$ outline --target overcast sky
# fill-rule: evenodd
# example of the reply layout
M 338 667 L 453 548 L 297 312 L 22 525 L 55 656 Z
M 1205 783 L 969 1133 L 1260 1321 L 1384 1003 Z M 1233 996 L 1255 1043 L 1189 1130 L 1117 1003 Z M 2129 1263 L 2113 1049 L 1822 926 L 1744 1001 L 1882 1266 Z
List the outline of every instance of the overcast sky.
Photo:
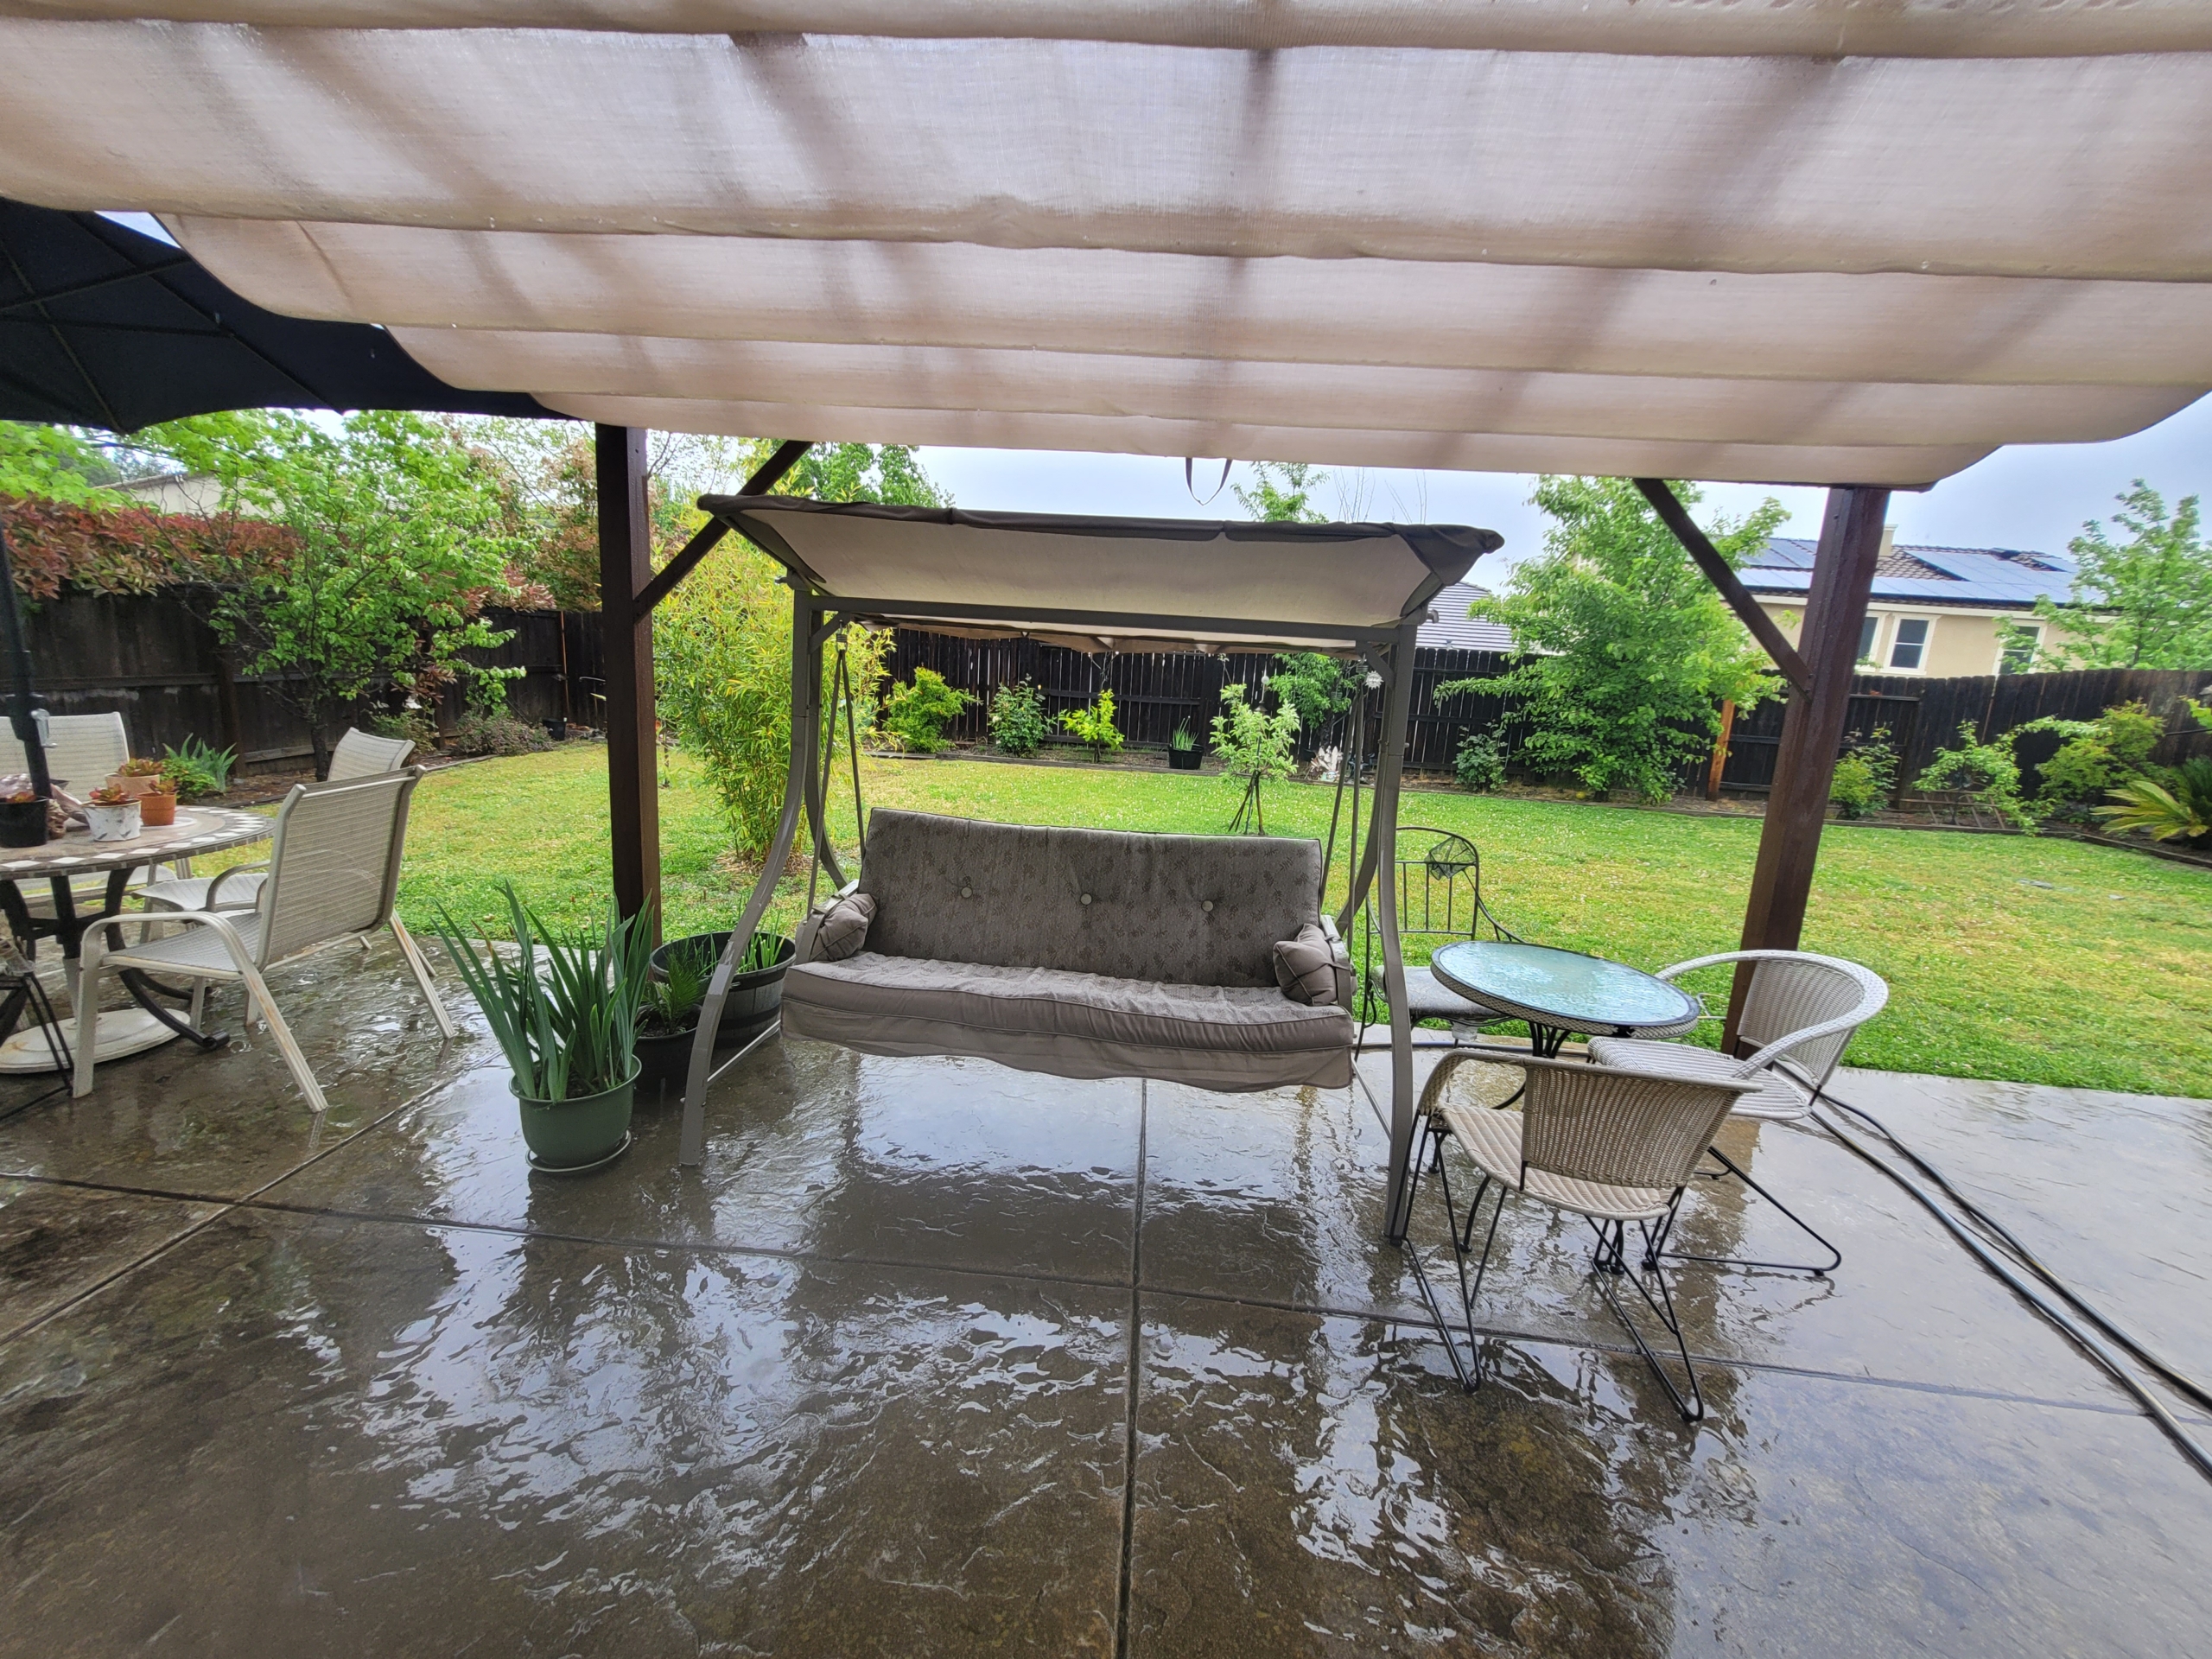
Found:
M 1889 515 L 1901 543 L 2062 551 L 2087 519 L 2107 516 L 2114 496 L 2139 475 L 2171 500 L 2212 486 L 2212 398 L 2207 398 L 2141 434 L 2101 444 L 2025 446 L 2005 448 L 1923 493 L 1893 493 Z M 1181 459 L 930 448 L 920 452 L 930 474 L 965 508 L 1207 518 L 1245 516 L 1227 489 L 1208 505 L 1192 499 Z M 1519 474 L 1339 470 L 1319 490 L 1318 505 L 1331 515 L 1465 524 L 1495 529 L 1507 538 L 1500 563 L 1540 550 L 1544 519 L 1527 501 L 1534 480 Z M 1820 490 L 1709 486 L 1699 515 L 1740 514 L 1771 493 L 1793 512 L 1785 534 L 1817 536 L 1823 493 Z M 1194 467 L 1198 496 L 1208 496 L 1221 474 L 1217 459 Z M 1249 469 L 1238 467 L 1231 480 L 1249 480 Z

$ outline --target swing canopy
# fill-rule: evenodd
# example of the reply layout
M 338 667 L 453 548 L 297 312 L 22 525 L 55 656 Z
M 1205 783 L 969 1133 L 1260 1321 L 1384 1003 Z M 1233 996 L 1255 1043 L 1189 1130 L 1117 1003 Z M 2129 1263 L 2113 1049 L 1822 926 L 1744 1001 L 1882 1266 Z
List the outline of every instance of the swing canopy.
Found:
M 1502 543 L 1497 532 L 1460 526 L 1227 522 L 967 512 L 768 497 L 707 496 L 699 505 L 766 551 L 824 608 L 848 618 L 974 637 L 1026 636 L 1086 652 L 1202 649 L 1351 651 L 1389 642 L 1406 624 L 1423 620 L 1432 599 Z

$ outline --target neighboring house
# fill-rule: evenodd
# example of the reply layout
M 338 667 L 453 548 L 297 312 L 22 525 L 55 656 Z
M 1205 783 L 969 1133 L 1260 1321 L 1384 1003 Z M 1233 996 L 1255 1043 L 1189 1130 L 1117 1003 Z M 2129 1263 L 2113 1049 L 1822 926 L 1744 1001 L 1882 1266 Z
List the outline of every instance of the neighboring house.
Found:
M 1885 527 L 1858 655 L 1882 672 L 1952 677 L 2026 672 L 2036 648 L 2053 644 L 2055 632 L 2033 615 L 2039 595 L 2063 602 L 2069 596 L 2076 567 L 2072 555 L 1997 549 L 1963 549 L 1896 544 L 1892 527 Z M 1806 538 L 1777 537 L 1738 573 L 1745 585 L 1796 644 L 1817 543 Z M 1999 628 L 2011 621 L 2034 636 L 2008 647 L 2000 639 Z
M 1488 590 L 1468 582 L 1459 582 L 1440 590 L 1430 602 L 1430 620 L 1419 627 L 1417 648 L 1510 652 L 1514 648 L 1510 631 L 1501 625 L 1473 619 L 1468 614 L 1470 606 L 1476 601 L 1491 597 Z
M 156 512 L 212 516 L 221 510 L 221 488 L 219 481 L 212 473 L 175 473 L 160 474 L 111 486 L 116 491 L 134 499 L 141 505 Z

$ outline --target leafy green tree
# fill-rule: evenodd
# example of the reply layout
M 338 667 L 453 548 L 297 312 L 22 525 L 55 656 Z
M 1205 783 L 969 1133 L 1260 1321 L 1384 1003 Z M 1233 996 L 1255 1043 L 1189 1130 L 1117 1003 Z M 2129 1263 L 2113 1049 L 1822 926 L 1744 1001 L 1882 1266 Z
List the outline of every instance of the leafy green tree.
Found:
M 149 429 L 133 442 L 217 481 L 223 516 L 275 522 L 289 532 L 291 545 L 283 560 L 241 567 L 212 592 L 208 618 L 218 635 L 310 728 L 317 777 L 327 775 L 333 725 L 365 694 L 397 686 L 427 695 L 457 679 L 467 686 L 473 706 L 489 713 L 503 706 L 505 671 L 474 666 L 461 656 L 466 649 L 498 646 L 510 638 L 481 620 L 486 604 L 514 596 L 507 566 L 516 547 L 493 477 L 439 424 L 411 413 L 363 412 L 335 424 L 284 412 L 257 410 L 194 417 Z
M 1211 718 L 1211 742 L 1225 776 L 1243 779 L 1246 785 L 1229 833 L 1242 833 L 1248 826 L 1256 833 L 1265 835 L 1261 788 L 1266 780 L 1288 779 L 1294 769 L 1294 745 L 1300 721 L 1295 708 L 1281 701 L 1272 715 L 1250 699 L 1243 684 L 1232 683 L 1221 690 L 1223 712 Z M 1262 700 L 1269 687 L 1262 683 Z
M 756 859 L 766 853 L 780 810 L 790 753 L 791 601 L 779 564 L 734 537 L 704 562 L 656 611 L 654 636 L 658 713 L 682 746 L 699 755 L 720 797 L 739 854 Z M 906 448 L 836 444 L 810 453 L 779 488 L 832 500 L 870 500 L 926 506 L 950 505 Z M 871 728 L 891 638 L 854 626 L 843 633 L 858 724 Z M 738 440 L 732 454 L 740 479 L 774 450 L 773 440 Z M 673 520 L 671 540 L 677 545 L 700 518 L 685 499 L 685 519 Z M 825 664 L 824 709 L 832 670 Z
M 53 500 L 75 505 L 121 505 L 125 499 L 105 486 L 118 480 L 121 476 L 98 444 L 69 428 L 0 420 L 0 495 Z
M 1655 803 L 1669 798 L 1681 766 L 1709 752 L 1724 699 L 1745 710 L 1777 693 L 1765 656 L 1629 480 L 1545 476 L 1531 498 L 1551 518 L 1543 555 L 1515 566 L 1503 593 L 1472 604 L 1471 614 L 1508 626 L 1525 655 L 1503 675 L 1440 684 L 1433 693 L 1438 701 L 1465 691 L 1493 692 L 1522 699 L 1532 727 L 1517 757 L 1532 772 L 1571 774 L 1596 794 L 1623 789 Z M 1734 567 L 1761 549 L 1787 515 L 1770 498 L 1739 524 L 1719 523 L 1707 530 L 1715 549 Z M 1688 504 L 1700 499 L 1694 486 L 1674 486 Z
M 2181 499 L 2170 514 L 2160 494 L 2139 478 L 2120 500 L 2112 523 L 2126 539 L 2114 539 L 2101 521 L 2090 521 L 2069 546 L 2080 564 L 2067 602 L 2039 598 L 2036 613 L 2045 626 L 2036 664 L 2045 668 L 2196 669 L 2212 667 L 2212 548 L 2202 537 L 2199 497 Z
M 1328 478 L 1328 474 L 1306 462 L 1254 462 L 1255 484 L 1249 490 L 1242 485 L 1231 486 L 1236 499 L 1252 518 L 1264 522 L 1318 523 L 1326 521 L 1326 515 L 1311 505 L 1312 495 Z

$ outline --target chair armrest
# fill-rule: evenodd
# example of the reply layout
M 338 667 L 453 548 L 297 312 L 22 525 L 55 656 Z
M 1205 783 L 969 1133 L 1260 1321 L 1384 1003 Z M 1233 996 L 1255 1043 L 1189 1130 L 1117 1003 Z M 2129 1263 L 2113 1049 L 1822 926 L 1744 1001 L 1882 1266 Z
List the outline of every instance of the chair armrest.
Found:
M 209 909 L 213 909 L 217 896 L 226 880 L 231 876 L 252 873 L 265 873 L 270 868 L 267 860 L 232 866 L 219 873 L 212 880 L 207 893 L 206 900 Z

